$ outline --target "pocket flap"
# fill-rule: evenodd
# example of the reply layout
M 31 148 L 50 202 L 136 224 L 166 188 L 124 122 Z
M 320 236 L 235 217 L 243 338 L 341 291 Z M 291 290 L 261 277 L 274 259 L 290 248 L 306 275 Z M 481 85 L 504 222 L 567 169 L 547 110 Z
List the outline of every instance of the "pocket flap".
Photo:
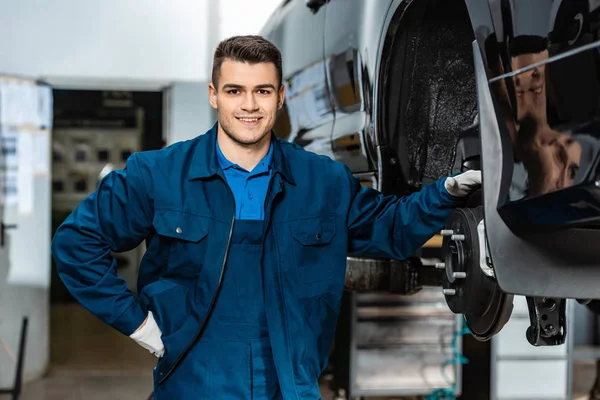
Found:
M 171 210 L 156 210 L 154 217 L 153 224 L 158 234 L 160 235 L 191 242 L 197 242 L 204 238 L 208 232 L 208 226 L 209 222 L 207 217 L 203 217 L 179 211 Z
M 303 245 L 322 245 L 330 243 L 336 231 L 335 217 L 322 217 L 318 218 L 306 219 L 295 221 L 292 226 L 292 234 L 295 240 L 296 240 Z

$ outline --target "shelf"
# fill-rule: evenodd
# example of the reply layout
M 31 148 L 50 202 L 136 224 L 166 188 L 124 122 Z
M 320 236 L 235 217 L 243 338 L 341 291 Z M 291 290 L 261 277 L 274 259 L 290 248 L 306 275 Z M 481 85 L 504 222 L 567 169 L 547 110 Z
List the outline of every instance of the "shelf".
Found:
M 436 318 L 434 319 L 445 318 L 455 320 L 455 315 L 446 307 L 441 307 L 425 305 L 421 305 L 417 306 L 391 307 L 357 307 L 357 317 L 359 320 L 368 319 L 395 318 Z
M 446 354 L 434 351 L 423 350 L 414 352 L 407 352 L 403 349 L 381 349 L 377 350 L 357 350 L 355 370 L 356 376 L 355 387 L 361 394 L 386 392 L 393 395 L 405 395 L 409 393 L 420 394 L 426 393 L 430 390 L 449 386 L 445 380 L 442 371 L 442 365 L 453 358 L 452 353 Z M 443 369 L 451 380 L 454 376 L 455 365 L 450 365 Z

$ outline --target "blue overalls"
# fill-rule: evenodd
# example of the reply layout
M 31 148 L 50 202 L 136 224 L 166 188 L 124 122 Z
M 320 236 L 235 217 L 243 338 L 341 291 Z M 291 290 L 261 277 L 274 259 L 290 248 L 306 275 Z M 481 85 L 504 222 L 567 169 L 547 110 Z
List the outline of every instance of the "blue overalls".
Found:
M 271 348 L 265 310 L 262 261 L 264 222 L 264 202 L 270 177 L 269 168 L 272 152 L 272 148 L 251 173 L 225 159 L 217 143 L 216 150 L 219 162 L 235 200 L 236 208 L 236 218 L 222 288 L 205 332 L 188 357 L 191 369 L 198 371 L 191 376 L 200 376 L 203 381 L 198 383 L 195 399 L 234 399 L 277 400 L 282 398 L 280 391 Z
M 257 220 L 236 220 L 226 269 L 220 294 L 206 329 L 201 338 L 183 361 L 179 368 L 189 376 L 201 377 L 195 380 L 171 378 L 170 384 L 183 385 L 181 389 L 169 388 L 177 393 L 194 393 L 194 400 L 223 399 L 277 400 L 282 398 L 280 392 L 270 344 L 264 305 L 263 276 L 261 264 L 263 221 Z

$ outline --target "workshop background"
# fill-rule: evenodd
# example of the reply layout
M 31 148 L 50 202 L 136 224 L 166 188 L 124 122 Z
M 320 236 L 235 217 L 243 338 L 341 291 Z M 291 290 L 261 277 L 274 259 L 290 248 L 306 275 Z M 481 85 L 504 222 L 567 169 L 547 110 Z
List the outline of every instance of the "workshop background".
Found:
M 152 369 L 157 359 L 131 340 L 103 324 L 75 302 L 60 281 L 51 262 L 50 243 L 54 230 L 77 204 L 93 190 L 101 176 L 121 167 L 132 152 L 159 148 L 204 132 L 216 117 L 206 100 L 213 50 L 219 41 L 231 35 L 257 33 L 282 0 L 126 0 L 0 0 L 0 136 L 2 148 L 0 220 L 0 385 L 9 397 L 22 386 L 21 400 L 146 399 L 152 389 Z M 347 354 L 348 377 L 354 384 L 402 396 L 430 398 L 437 389 L 452 388 L 464 392 L 462 399 L 585 399 L 596 376 L 596 360 L 600 355 L 596 342 L 597 321 L 591 312 L 575 302 L 569 303 L 570 324 L 567 344 L 539 349 L 527 344 L 524 333 L 529 323 L 526 302 L 517 295 L 512 320 L 490 343 L 476 343 L 465 334 L 461 319 L 450 312 L 438 288 L 411 297 L 352 295 L 343 303 L 352 310 L 343 322 L 352 332 L 367 335 L 378 326 L 358 321 L 374 312 L 373 304 L 389 303 L 388 314 L 403 319 L 403 324 L 388 329 L 401 344 L 396 351 L 373 349 L 363 350 L 353 341 L 335 344 Z M 118 255 L 120 272 L 134 291 L 138 264 L 145 248 Z M 329 390 L 327 372 L 321 385 L 324 400 L 337 396 Z M 422 256 L 435 263 L 435 242 Z M 473 395 L 480 386 L 488 392 Z

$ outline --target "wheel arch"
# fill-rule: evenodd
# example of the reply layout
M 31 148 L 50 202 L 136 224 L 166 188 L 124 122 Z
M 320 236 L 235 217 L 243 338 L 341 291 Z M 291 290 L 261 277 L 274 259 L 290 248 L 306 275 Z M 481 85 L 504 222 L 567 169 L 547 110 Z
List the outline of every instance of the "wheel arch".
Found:
M 465 0 L 398 0 L 392 2 L 387 14 L 379 43 L 375 73 L 372 116 L 375 127 L 380 159 L 378 169 L 380 191 L 398 194 L 406 194 L 419 189 L 423 185 L 440 178 L 456 170 L 457 164 L 457 150 L 461 136 L 477 136 L 476 122 L 477 110 L 474 69 L 472 55 L 473 29 Z M 471 140 L 470 153 L 475 142 Z M 426 33 L 428 27 L 436 28 Z M 421 42 L 421 48 L 415 41 Z

